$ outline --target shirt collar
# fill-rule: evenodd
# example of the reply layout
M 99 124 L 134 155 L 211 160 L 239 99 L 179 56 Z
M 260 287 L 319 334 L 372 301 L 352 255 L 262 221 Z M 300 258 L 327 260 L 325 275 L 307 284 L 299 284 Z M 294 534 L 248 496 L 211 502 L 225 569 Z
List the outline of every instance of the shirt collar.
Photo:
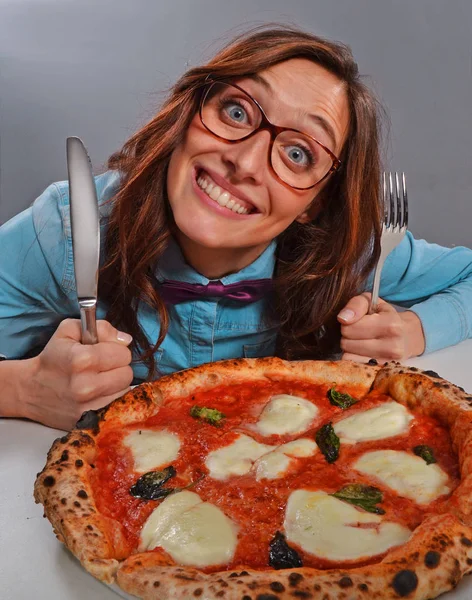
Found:
M 156 275 L 159 281 L 168 280 L 181 281 L 189 283 L 195 283 L 204 285 L 208 284 L 210 280 L 193 269 L 185 260 L 178 244 L 172 237 L 158 264 Z M 238 272 L 221 278 L 219 281 L 226 285 L 242 281 L 268 278 L 272 278 L 275 264 L 275 255 L 276 243 L 274 239 L 258 258 L 253 262 Z

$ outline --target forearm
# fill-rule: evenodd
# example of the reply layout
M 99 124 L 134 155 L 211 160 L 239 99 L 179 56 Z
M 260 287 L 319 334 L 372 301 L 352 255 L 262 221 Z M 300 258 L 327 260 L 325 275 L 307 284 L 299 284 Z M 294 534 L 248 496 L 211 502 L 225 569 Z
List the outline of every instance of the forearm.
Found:
M 0 385 L 1 389 L 0 400 L 0 417 L 17 417 L 28 418 L 29 416 L 27 407 L 34 398 L 34 386 L 32 382 L 36 371 L 36 358 L 21 360 L 6 360 L 0 362 Z

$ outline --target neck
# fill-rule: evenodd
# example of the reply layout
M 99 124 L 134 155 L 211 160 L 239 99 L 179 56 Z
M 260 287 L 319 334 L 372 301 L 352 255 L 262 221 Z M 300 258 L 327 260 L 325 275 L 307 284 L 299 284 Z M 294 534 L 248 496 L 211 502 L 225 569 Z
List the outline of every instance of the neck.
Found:
M 216 280 L 228 275 L 238 272 L 256 260 L 268 246 L 268 243 L 259 246 L 246 248 L 208 248 L 200 246 L 179 232 L 177 240 L 186 261 L 190 265 L 198 272 L 211 280 Z

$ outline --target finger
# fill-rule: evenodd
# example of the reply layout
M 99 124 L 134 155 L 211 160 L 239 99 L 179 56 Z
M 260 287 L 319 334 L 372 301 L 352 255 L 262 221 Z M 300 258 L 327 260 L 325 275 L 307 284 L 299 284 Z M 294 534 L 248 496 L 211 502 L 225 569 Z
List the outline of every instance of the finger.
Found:
M 380 312 L 371 315 L 367 315 L 357 322 L 350 325 L 341 325 L 341 337 L 354 340 L 392 338 L 402 337 L 404 332 L 404 325 L 395 308 L 384 302 L 379 306 Z
M 75 401 L 81 403 L 87 403 L 105 397 L 115 395 L 122 390 L 129 387 L 133 379 L 133 372 L 130 366 L 123 367 L 104 372 L 91 376 L 84 373 L 76 376 L 71 380 L 70 391 L 72 396 Z
M 127 346 L 113 342 L 101 342 L 97 344 L 89 345 L 75 344 L 70 350 L 70 358 L 72 373 L 96 373 L 108 371 L 125 366 L 130 364 L 132 357 L 130 350 Z
M 106 406 L 116 399 L 119 398 L 125 394 L 130 390 L 129 386 L 113 394 L 108 395 L 80 405 L 80 410 L 81 414 L 89 410 L 97 410 Z
M 106 320 L 97 320 L 97 330 L 99 342 L 119 342 L 125 345 L 129 345 L 132 341 L 132 336 L 125 332 L 120 331 L 117 329 Z
M 342 337 L 340 345 L 343 352 L 371 358 L 385 357 L 389 360 L 400 360 L 404 358 L 405 350 L 402 338 L 398 338 L 398 340 L 392 340 L 391 338 L 354 340 L 343 338 Z
M 127 346 L 131 343 L 132 338 L 128 333 L 119 331 L 107 321 L 103 320 L 97 320 L 97 333 L 100 342 L 117 342 Z M 62 338 L 67 338 L 81 343 L 82 332 L 81 327 L 81 323 L 79 319 L 64 319 L 59 325 L 55 335 Z
M 356 323 L 364 317 L 374 315 L 368 315 L 371 297 L 371 292 L 365 292 L 352 298 L 340 312 L 337 316 L 339 323 L 349 325 Z M 390 304 L 382 299 L 379 299 L 378 308 L 375 314 L 396 311 L 396 309 Z
M 370 293 L 366 292 L 350 299 L 343 309 L 338 313 L 337 318 L 341 324 L 351 324 L 355 323 L 360 319 L 367 314 L 370 304 Z

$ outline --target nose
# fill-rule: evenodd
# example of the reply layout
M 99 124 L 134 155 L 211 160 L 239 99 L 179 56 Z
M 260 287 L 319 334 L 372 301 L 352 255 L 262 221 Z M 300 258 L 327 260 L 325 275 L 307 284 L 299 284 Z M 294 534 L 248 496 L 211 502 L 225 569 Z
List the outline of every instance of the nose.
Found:
M 249 138 L 232 144 L 227 145 L 222 154 L 223 161 L 230 169 L 232 174 L 239 180 L 249 180 L 254 183 L 259 184 L 262 182 L 265 171 L 269 166 L 270 132 L 262 130 L 258 132 Z

